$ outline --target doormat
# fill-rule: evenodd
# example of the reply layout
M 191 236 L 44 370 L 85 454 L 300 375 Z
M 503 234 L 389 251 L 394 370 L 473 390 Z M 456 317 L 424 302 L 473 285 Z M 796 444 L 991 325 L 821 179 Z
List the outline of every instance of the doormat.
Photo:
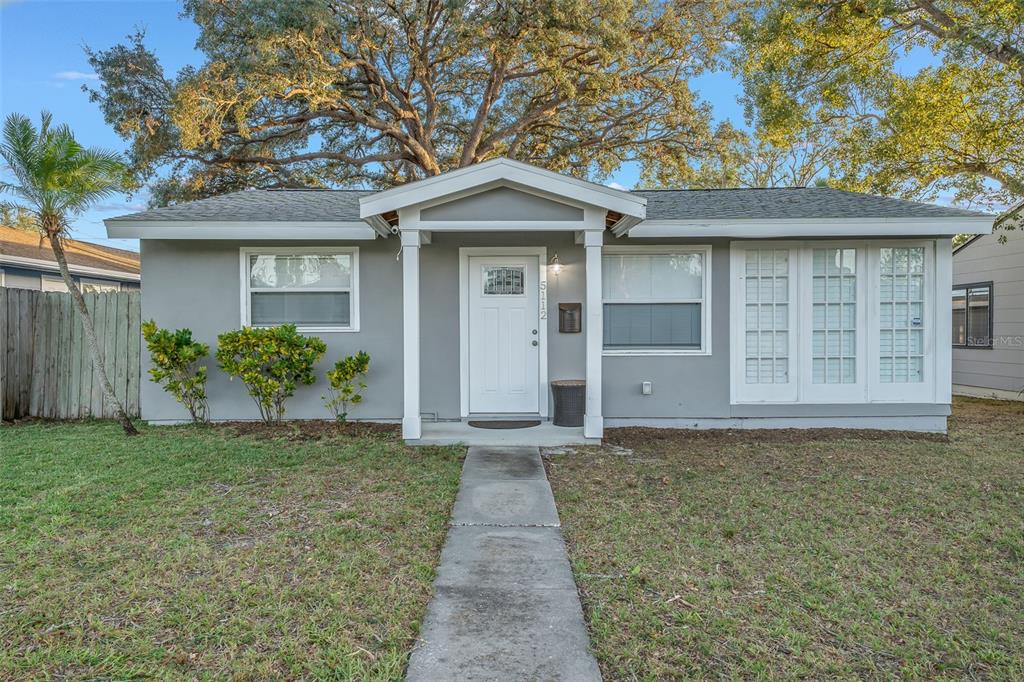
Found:
M 521 420 L 517 421 L 505 420 L 483 420 L 479 421 L 468 421 L 469 426 L 476 428 L 489 429 L 518 429 L 535 427 L 541 424 L 541 420 Z

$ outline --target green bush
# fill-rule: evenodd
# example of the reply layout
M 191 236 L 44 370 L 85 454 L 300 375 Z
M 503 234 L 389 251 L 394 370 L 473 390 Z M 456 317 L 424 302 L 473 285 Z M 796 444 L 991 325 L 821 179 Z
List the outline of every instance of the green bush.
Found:
M 209 413 L 206 390 L 207 368 L 198 362 L 209 355 L 209 345 L 193 340 L 191 330 L 186 328 L 173 331 L 159 328 L 152 319 L 142 324 L 142 333 L 154 366 L 149 371 L 152 381 L 160 385 L 188 410 L 193 422 L 206 422 L 209 418 Z
M 304 336 L 298 333 L 294 325 L 282 325 L 277 327 L 261 328 L 248 327 L 222 334 L 218 338 L 217 358 L 219 365 L 232 379 L 236 377 L 242 380 L 258 407 L 262 419 L 268 423 L 281 422 L 285 412 L 285 401 L 293 395 L 299 384 L 310 385 L 317 381 L 312 367 L 326 353 L 326 345 L 320 338 Z
M 361 391 L 366 389 L 365 377 L 369 371 L 370 356 L 365 352 L 361 350 L 355 355 L 346 357 L 335 364 L 334 368 L 327 372 L 327 378 L 329 383 L 328 396 L 324 396 L 325 403 L 338 421 L 346 422 L 350 404 L 355 405 L 363 401 Z

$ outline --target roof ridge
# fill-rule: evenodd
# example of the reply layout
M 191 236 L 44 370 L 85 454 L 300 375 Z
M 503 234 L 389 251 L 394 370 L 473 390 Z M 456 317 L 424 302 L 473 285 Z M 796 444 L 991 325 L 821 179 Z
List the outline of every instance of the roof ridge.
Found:
M 737 191 L 760 190 L 793 190 L 816 189 L 832 189 L 827 188 L 804 186 L 768 187 L 758 186 L 760 187 L 723 187 L 701 188 L 637 188 L 627 191 L 634 192 L 672 192 L 721 191 Z

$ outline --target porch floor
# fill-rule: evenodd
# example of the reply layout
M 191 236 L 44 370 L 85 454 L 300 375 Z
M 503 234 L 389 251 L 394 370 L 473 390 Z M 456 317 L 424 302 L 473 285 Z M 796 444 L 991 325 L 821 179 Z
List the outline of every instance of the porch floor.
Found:
M 465 421 L 440 421 L 436 422 L 424 421 L 421 426 L 421 438 L 406 440 L 409 445 L 439 445 L 462 444 L 469 446 L 487 446 L 487 445 L 548 447 L 566 445 L 599 444 L 601 440 L 584 438 L 583 427 L 561 427 L 553 425 L 550 421 L 543 421 L 537 426 L 519 429 L 487 429 L 472 427 Z

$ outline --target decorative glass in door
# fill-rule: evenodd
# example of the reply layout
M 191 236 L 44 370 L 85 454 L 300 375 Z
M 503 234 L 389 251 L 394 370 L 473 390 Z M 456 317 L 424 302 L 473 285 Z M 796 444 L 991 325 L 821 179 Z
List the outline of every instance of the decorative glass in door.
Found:
M 489 296 L 523 295 L 525 290 L 524 268 L 520 266 L 484 266 L 483 294 Z

